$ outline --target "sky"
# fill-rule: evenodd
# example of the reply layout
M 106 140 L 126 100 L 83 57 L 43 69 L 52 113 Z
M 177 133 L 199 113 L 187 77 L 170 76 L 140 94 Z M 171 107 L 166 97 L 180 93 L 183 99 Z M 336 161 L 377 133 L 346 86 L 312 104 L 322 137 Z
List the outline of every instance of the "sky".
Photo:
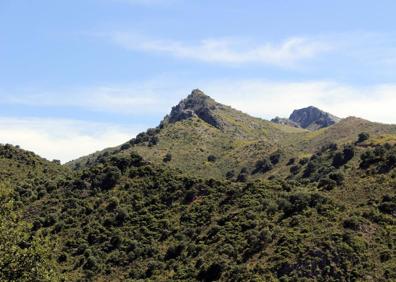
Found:
M 293 109 L 314 105 L 339 117 L 356 116 L 383 123 L 396 123 L 396 38 L 395 1 L 341 0 L 324 1 L 304 0 L 268 1 L 264 0 L 41 0 L 0 0 L 0 143 L 11 143 L 33 151 L 48 159 L 58 159 L 65 162 L 110 146 L 121 144 L 150 127 L 155 127 L 170 109 L 197 87 L 218 101 L 258 117 L 269 119 L 275 116 L 288 117 Z

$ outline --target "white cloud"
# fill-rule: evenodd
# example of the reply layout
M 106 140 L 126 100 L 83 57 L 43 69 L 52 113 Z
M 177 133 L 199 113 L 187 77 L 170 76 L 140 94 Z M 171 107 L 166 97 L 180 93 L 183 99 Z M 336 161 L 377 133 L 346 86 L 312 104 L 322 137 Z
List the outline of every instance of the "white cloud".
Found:
M 113 113 L 134 114 L 137 120 L 159 118 L 168 113 L 172 107 L 189 94 L 193 88 L 200 88 L 218 101 L 229 105 L 255 116 L 259 116 L 270 119 L 275 116 L 288 116 L 295 109 L 311 105 L 316 106 L 341 117 L 346 117 L 352 115 L 375 121 L 390 123 L 396 123 L 396 113 L 393 108 L 396 103 L 396 84 L 382 84 L 367 86 L 358 86 L 339 83 L 332 81 L 304 81 L 300 82 L 286 81 L 244 80 L 197 80 L 193 81 L 168 77 L 154 82 L 141 82 L 140 88 L 132 85 L 124 86 L 88 87 L 84 89 L 42 92 L 38 94 L 33 91 L 18 95 L 2 97 L 1 103 L 37 106 L 73 107 L 101 112 Z M 73 93 L 68 96 L 61 93 Z
M 363 87 L 349 85 L 325 81 L 291 82 L 265 82 L 257 80 L 253 81 L 246 81 L 226 81 L 211 83 L 205 88 L 206 92 L 222 102 L 255 116 L 260 116 L 268 119 L 277 116 L 288 117 L 294 109 L 300 108 L 312 105 L 339 116 L 339 117 L 356 116 L 375 121 L 386 123 L 396 123 L 396 113 L 393 106 L 396 105 L 396 84 L 386 84 Z
M 126 49 L 170 55 L 177 58 L 194 60 L 212 63 L 237 64 L 261 64 L 285 67 L 293 67 L 305 60 L 314 58 L 321 54 L 332 50 L 334 47 L 323 41 L 301 37 L 291 37 L 279 43 L 275 43 L 269 42 L 251 47 L 252 43 L 232 40 L 228 39 L 206 39 L 194 44 L 188 44 L 183 42 L 171 40 L 154 40 L 126 32 L 115 32 L 110 35 L 113 41 Z
M 25 118 L 21 119 L 17 118 L 0 118 L 0 143 L 4 144 L 8 143 L 21 146 L 23 148 L 34 152 L 50 160 L 54 159 L 58 159 L 64 162 L 86 155 L 105 148 L 121 144 L 132 138 L 138 133 L 144 129 L 143 125 L 130 128 L 125 128 L 112 124 L 96 123 L 68 120 L 41 119 L 33 118 L 29 119 Z

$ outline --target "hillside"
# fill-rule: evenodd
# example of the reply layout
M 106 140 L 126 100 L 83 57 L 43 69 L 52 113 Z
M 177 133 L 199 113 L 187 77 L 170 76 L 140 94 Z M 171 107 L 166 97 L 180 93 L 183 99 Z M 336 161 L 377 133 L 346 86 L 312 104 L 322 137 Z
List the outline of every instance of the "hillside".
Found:
M 387 143 L 381 146 L 369 145 L 370 139 L 356 144 L 349 144 L 344 147 L 331 146 L 315 152 L 312 157 L 286 166 L 290 173 L 283 179 L 261 180 L 242 182 L 221 181 L 188 177 L 174 170 L 147 162 L 136 153 L 104 157 L 96 164 L 79 172 L 75 176 L 59 179 L 55 188 L 42 197 L 23 200 L 22 211 L 28 212 L 33 234 L 46 234 L 54 242 L 58 242 L 54 253 L 57 263 L 56 267 L 68 281 L 139 281 L 268 281 L 305 279 L 309 281 L 384 281 L 396 279 L 395 265 L 396 207 L 395 187 L 396 147 Z
M 150 129 L 118 147 L 110 148 L 63 166 L 11 145 L 0 146 L 0 220 L 0 253 L 1 281 L 28 281 L 31 276 L 40 281 L 391 281 L 396 279 L 396 126 L 380 124 L 353 117 L 344 119 L 331 126 L 313 131 L 279 124 L 252 117 L 215 101 L 200 91 L 196 90 L 171 110 L 157 128 Z
M 157 164 L 164 164 L 169 167 L 178 169 L 188 175 L 221 179 L 225 177 L 232 179 L 237 178 L 241 171 L 248 171 L 253 178 L 262 177 L 267 177 L 278 174 L 286 175 L 284 168 L 290 159 L 307 157 L 317 150 L 332 143 L 344 144 L 355 141 L 359 133 L 366 132 L 378 138 L 393 138 L 396 134 L 396 126 L 374 123 L 353 117 L 340 120 L 330 114 L 323 112 L 318 113 L 319 118 L 318 123 L 324 117 L 337 121 L 334 125 L 312 131 L 276 123 L 253 117 L 227 106 L 218 103 L 199 90 L 194 90 L 189 96 L 172 109 L 171 113 L 163 119 L 159 127 L 140 134 L 135 138 L 118 147 L 111 148 L 66 164 L 71 167 L 78 168 L 95 164 L 100 157 L 107 154 L 126 155 L 135 150 L 146 159 Z M 264 174 L 253 173 L 258 163 L 272 157 L 277 159 L 276 166 Z

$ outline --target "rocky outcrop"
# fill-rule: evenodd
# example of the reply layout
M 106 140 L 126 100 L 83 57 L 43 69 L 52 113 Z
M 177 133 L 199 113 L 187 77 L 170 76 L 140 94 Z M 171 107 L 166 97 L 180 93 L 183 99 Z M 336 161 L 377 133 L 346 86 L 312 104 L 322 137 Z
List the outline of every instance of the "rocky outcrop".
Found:
M 310 130 L 316 130 L 327 127 L 339 122 L 340 118 L 337 117 L 312 106 L 310 107 L 294 110 L 288 119 L 284 118 L 276 117 L 270 121 L 280 124 L 296 127 L 298 127 Z
M 299 124 L 296 123 L 286 118 L 276 117 L 275 118 L 271 120 L 273 122 L 278 124 L 287 125 L 293 127 L 300 128 Z
M 216 103 L 213 99 L 206 95 L 200 90 L 196 89 L 188 96 L 177 105 L 172 108 L 171 112 L 165 119 L 166 122 L 173 123 L 190 118 L 196 116 L 213 126 L 220 129 L 222 128 L 224 124 L 220 119 L 215 116 L 215 111 L 221 104 Z
M 315 130 L 327 127 L 332 125 L 340 121 L 340 118 L 337 117 L 312 106 L 294 111 L 293 112 L 288 119 L 294 122 L 303 128 L 311 130 Z

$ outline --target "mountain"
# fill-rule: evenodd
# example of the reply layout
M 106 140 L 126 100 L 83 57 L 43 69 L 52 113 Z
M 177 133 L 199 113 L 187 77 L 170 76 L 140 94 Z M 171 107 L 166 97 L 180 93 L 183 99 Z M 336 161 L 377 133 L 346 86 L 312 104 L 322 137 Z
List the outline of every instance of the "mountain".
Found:
M 289 119 L 294 122 L 298 124 L 303 128 L 311 130 L 315 130 L 326 127 L 330 126 L 340 121 L 340 118 L 339 118 L 312 106 L 302 109 L 296 110 L 290 115 Z
M 266 156 L 281 150 L 287 152 L 291 149 L 285 144 L 292 140 L 297 139 L 300 134 L 305 133 L 305 130 L 283 126 L 258 118 L 253 117 L 215 101 L 199 90 L 195 90 L 172 109 L 170 114 L 164 118 L 159 127 L 140 134 L 128 142 L 118 147 L 108 149 L 106 153 L 127 154 L 134 150 L 146 159 L 158 164 L 165 164 L 170 167 L 180 169 L 188 174 L 192 173 L 196 176 L 220 178 L 228 174 L 237 174 L 245 167 L 253 167 L 259 155 Z M 71 167 L 83 167 L 88 163 L 95 164 L 95 158 L 106 152 L 101 152 L 69 163 Z
M 341 119 L 337 117 L 312 106 L 310 107 L 294 110 L 292 114 L 290 115 L 289 119 L 281 118 L 277 117 L 271 120 L 272 122 L 291 126 L 304 128 L 310 130 L 317 130 L 323 128 L 328 127 L 339 122 Z
M 12 145 L 0 145 L 0 281 L 314 281 L 396 281 L 396 227 L 396 126 L 376 123 L 354 117 L 343 119 L 333 125 L 312 131 L 255 118 L 215 101 L 199 90 L 194 90 L 165 117 L 157 128 L 149 129 L 124 144 L 95 153 L 65 165 L 43 159 L 33 153 Z
M 340 120 L 329 114 L 323 112 L 312 107 L 294 112 L 293 119 L 299 117 L 304 126 L 310 120 L 303 117 L 318 117 L 308 128 L 312 128 L 319 125 L 321 121 L 330 123 L 328 119 L 339 121 L 331 126 L 313 131 L 298 127 L 296 122 L 290 120 L 285 124 L 280 124 L 257 118 L 248 115 L 230 107 L 217 102 L 199 90 L 195 90 L 171 110 L 170 114 L 165 117 L 158 127 L 137 135 L 137 137 L 117 147 L 104 150 L 66 164 L 73 168 L 83 168 L 94 164 L 104 156 L 108 154 L 125 155 L 136 152 L 151 162 L 180 170 L 187 175 L 200 177 L 222 179 L 226 177 L 230 179 L 237 179 L 241 172 L 248 174 L 250 178 L 256 178 L 287 175 L 289 169 L 284 167 L 290 159 L 308 156 L 322 147 L 334 143 L 343 144 L 355 141 L 359 133 L 366 132 L 376 136 L 383 136 L 396 134 L 396 126 L 379 124 L 352 117 Z M 271 170 L 264 170 L 266 173 L 258 173 L 257 166 L 271 158 L 276 159 L 276 164 L 271 165 Z

